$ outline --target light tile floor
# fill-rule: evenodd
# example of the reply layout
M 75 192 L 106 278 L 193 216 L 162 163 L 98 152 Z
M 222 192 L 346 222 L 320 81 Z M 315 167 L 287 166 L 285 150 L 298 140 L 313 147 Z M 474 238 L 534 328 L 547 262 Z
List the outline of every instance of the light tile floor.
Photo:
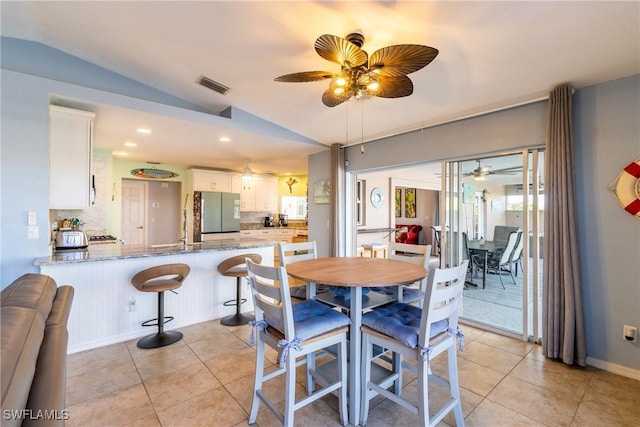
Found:
M 225 327 L 215 320 L 182 328 L 184 339 L 171 346 L 153 350 L 137 349 L 135 340 L 70 355 L 68 359 L 67 406 L 71 416 L 66 426 L 217 426 L 247 426 L 252 394 L 255 351 L 249 344 L 250 330 L 249 326 Z M 465 422 L 469 426 L 640 426 L 640 382 L 593 368 L 576 368 L 545 359 L 538 346 L 465 326 L 465 351 L 459 353 L 459 372 Z M 339 426 L 336 397 L 329 396 L 295 413 L 295 424 L 301 426 Z M 387 400 L 378 397 L 372 403 L 368 426 L 416 426 L 417 417 Z M 256 423 L 260 426 L 277 426 L 279 421 L 262 405 Z M 276 378 L 266 391 L 271 396 L 283 396 L 284 382 Z M 416 394 L 415 377 L 407 373 L 405 377 L 405 395 Z M 442 389 L 432 384 L 429 394 L 436 405 L 446 397 Z M 433 371 L 441 375 L 446 371 L 446 360 L 440 358 L 431 363 Z M 456 425 L 450 413 L 440 425 Z M 296 393 L 303 396 L 304 375 Z M 269 358 L 275 364 L 275 352 Z

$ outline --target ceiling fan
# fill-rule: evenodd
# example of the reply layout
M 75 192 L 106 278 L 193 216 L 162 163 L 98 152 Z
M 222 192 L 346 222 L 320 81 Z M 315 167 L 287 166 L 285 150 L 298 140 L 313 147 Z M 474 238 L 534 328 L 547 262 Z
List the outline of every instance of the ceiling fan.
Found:
M 287 74 L 273 79 L 280 82 L 307 82 L 331 79 L 330 87 L 322 94 L 322 102 L 329 107 L 334 107 L 352 98 L 360 99 L 375 96 L 385 98 L 396 98 L 412 95 L 414 85 L 407 75 L 421 69 L 430 63 L 438 54 L 438 50 L 428 46 L 412 44 L 405 44 L 388 46 L 376 51 L 370 56 L 361 48 L 364 43 L 364 36 L 359 33 L 352 33 L 343 38 L 328 34 L 324 34 L 317 39 L 314 46 L 317 53 L 326 60 L 339 64 L 341 68 L 339 72 L 323 71 L 310 71 Z
M 478 164 L 477 168 L 470 172 L 463 175 L 466 176 L 472 176 L 476 180 L 483 180 L 486 176 L 491 175 L 498 174 L 509 175 L 522 170 L 521 166 L 510 167 L 496 170 L 492 170 L 492 166 L 482 166 L 480 160 L 476 160 L 477 164 Z
M 464 176 L 471 176 L 475 179 L 484 179 L 485 176 L 489 175 L 494 173 L 491 166 L 481 166 L 481 162 L 480 160 L 476 160 L 476 161 L 478 165 L 476 169 L 475 169 L 471 172 L 464 174 Z

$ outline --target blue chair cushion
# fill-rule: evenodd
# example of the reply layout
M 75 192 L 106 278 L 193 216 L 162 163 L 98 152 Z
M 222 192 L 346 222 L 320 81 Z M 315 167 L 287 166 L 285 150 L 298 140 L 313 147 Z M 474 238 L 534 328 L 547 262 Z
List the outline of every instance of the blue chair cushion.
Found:
M 326 305 L 313 300 L 307 300 L 292 305 L 294 319 L 295 337 L 303 341 L 333 330 L 350 325 L 351 321 L 347 316 L 333 309 Z M 271 326 L 284 333 L 284 325 L 281 319 L 275 319 L 265 316 L 266 322 Z
M 330 286 L 328 288 L 328 292 L 334 295 L 338 298 L 340 298 L 346 301 L 349 301 L 351 296 L 351 288 L 347 287 L 342 287 Z M 366 295 L 371 289 L 367 287 L 362 287 L 362 296 Z
M 294 286 L 290 287 L 290 295 L 295 298 L 302 299 L 306 299 L 306 290 L 307 285 L 302 285 L 300 286 Z M 316 294 L 329 291 L 329 286 L 325 285 L 316 285 Z
M 424 299 L 425 294 L 419 289 L 402 286 L 403 294 L 403 302 L 410 303 Z M 382 287 L 371 288 L 376 292 L 379 292 L 388 295 L 393 295 L 395 286 L 386 286 Z
M 376 309 L 367 313 L 362 316 L 362 321 L 363 325 L 393 338 L 410 348 L 416 348 L 418 344 L 418 339 L 420 328 L 422 309 L 405 303 L 396 303 L 388 306 Z M 445 319 L 431 324 L 430 337 L 434 337 L 448 329 L 448 323 Z

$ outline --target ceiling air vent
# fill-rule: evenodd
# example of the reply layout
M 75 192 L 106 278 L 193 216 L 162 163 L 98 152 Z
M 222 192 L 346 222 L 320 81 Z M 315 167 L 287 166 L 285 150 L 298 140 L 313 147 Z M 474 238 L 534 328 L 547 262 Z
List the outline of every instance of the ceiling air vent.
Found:
M 200 76 L 196 82 L 201 85 L 214 91 L 224 95 L 229 89 L 229 87 L 223 85 L 209 78 L 204 76 Z

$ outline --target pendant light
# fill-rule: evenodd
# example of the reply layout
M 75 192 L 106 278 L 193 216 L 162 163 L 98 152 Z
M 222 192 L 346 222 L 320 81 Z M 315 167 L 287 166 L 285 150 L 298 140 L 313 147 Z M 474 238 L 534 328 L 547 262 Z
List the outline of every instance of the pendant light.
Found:
M 251 184 L 253 172 L 249 166 L 248 159 L 245 164 L 245 166 L 242 170 L 242 177 L 243 189 L 249 189 L 251 188 Z

